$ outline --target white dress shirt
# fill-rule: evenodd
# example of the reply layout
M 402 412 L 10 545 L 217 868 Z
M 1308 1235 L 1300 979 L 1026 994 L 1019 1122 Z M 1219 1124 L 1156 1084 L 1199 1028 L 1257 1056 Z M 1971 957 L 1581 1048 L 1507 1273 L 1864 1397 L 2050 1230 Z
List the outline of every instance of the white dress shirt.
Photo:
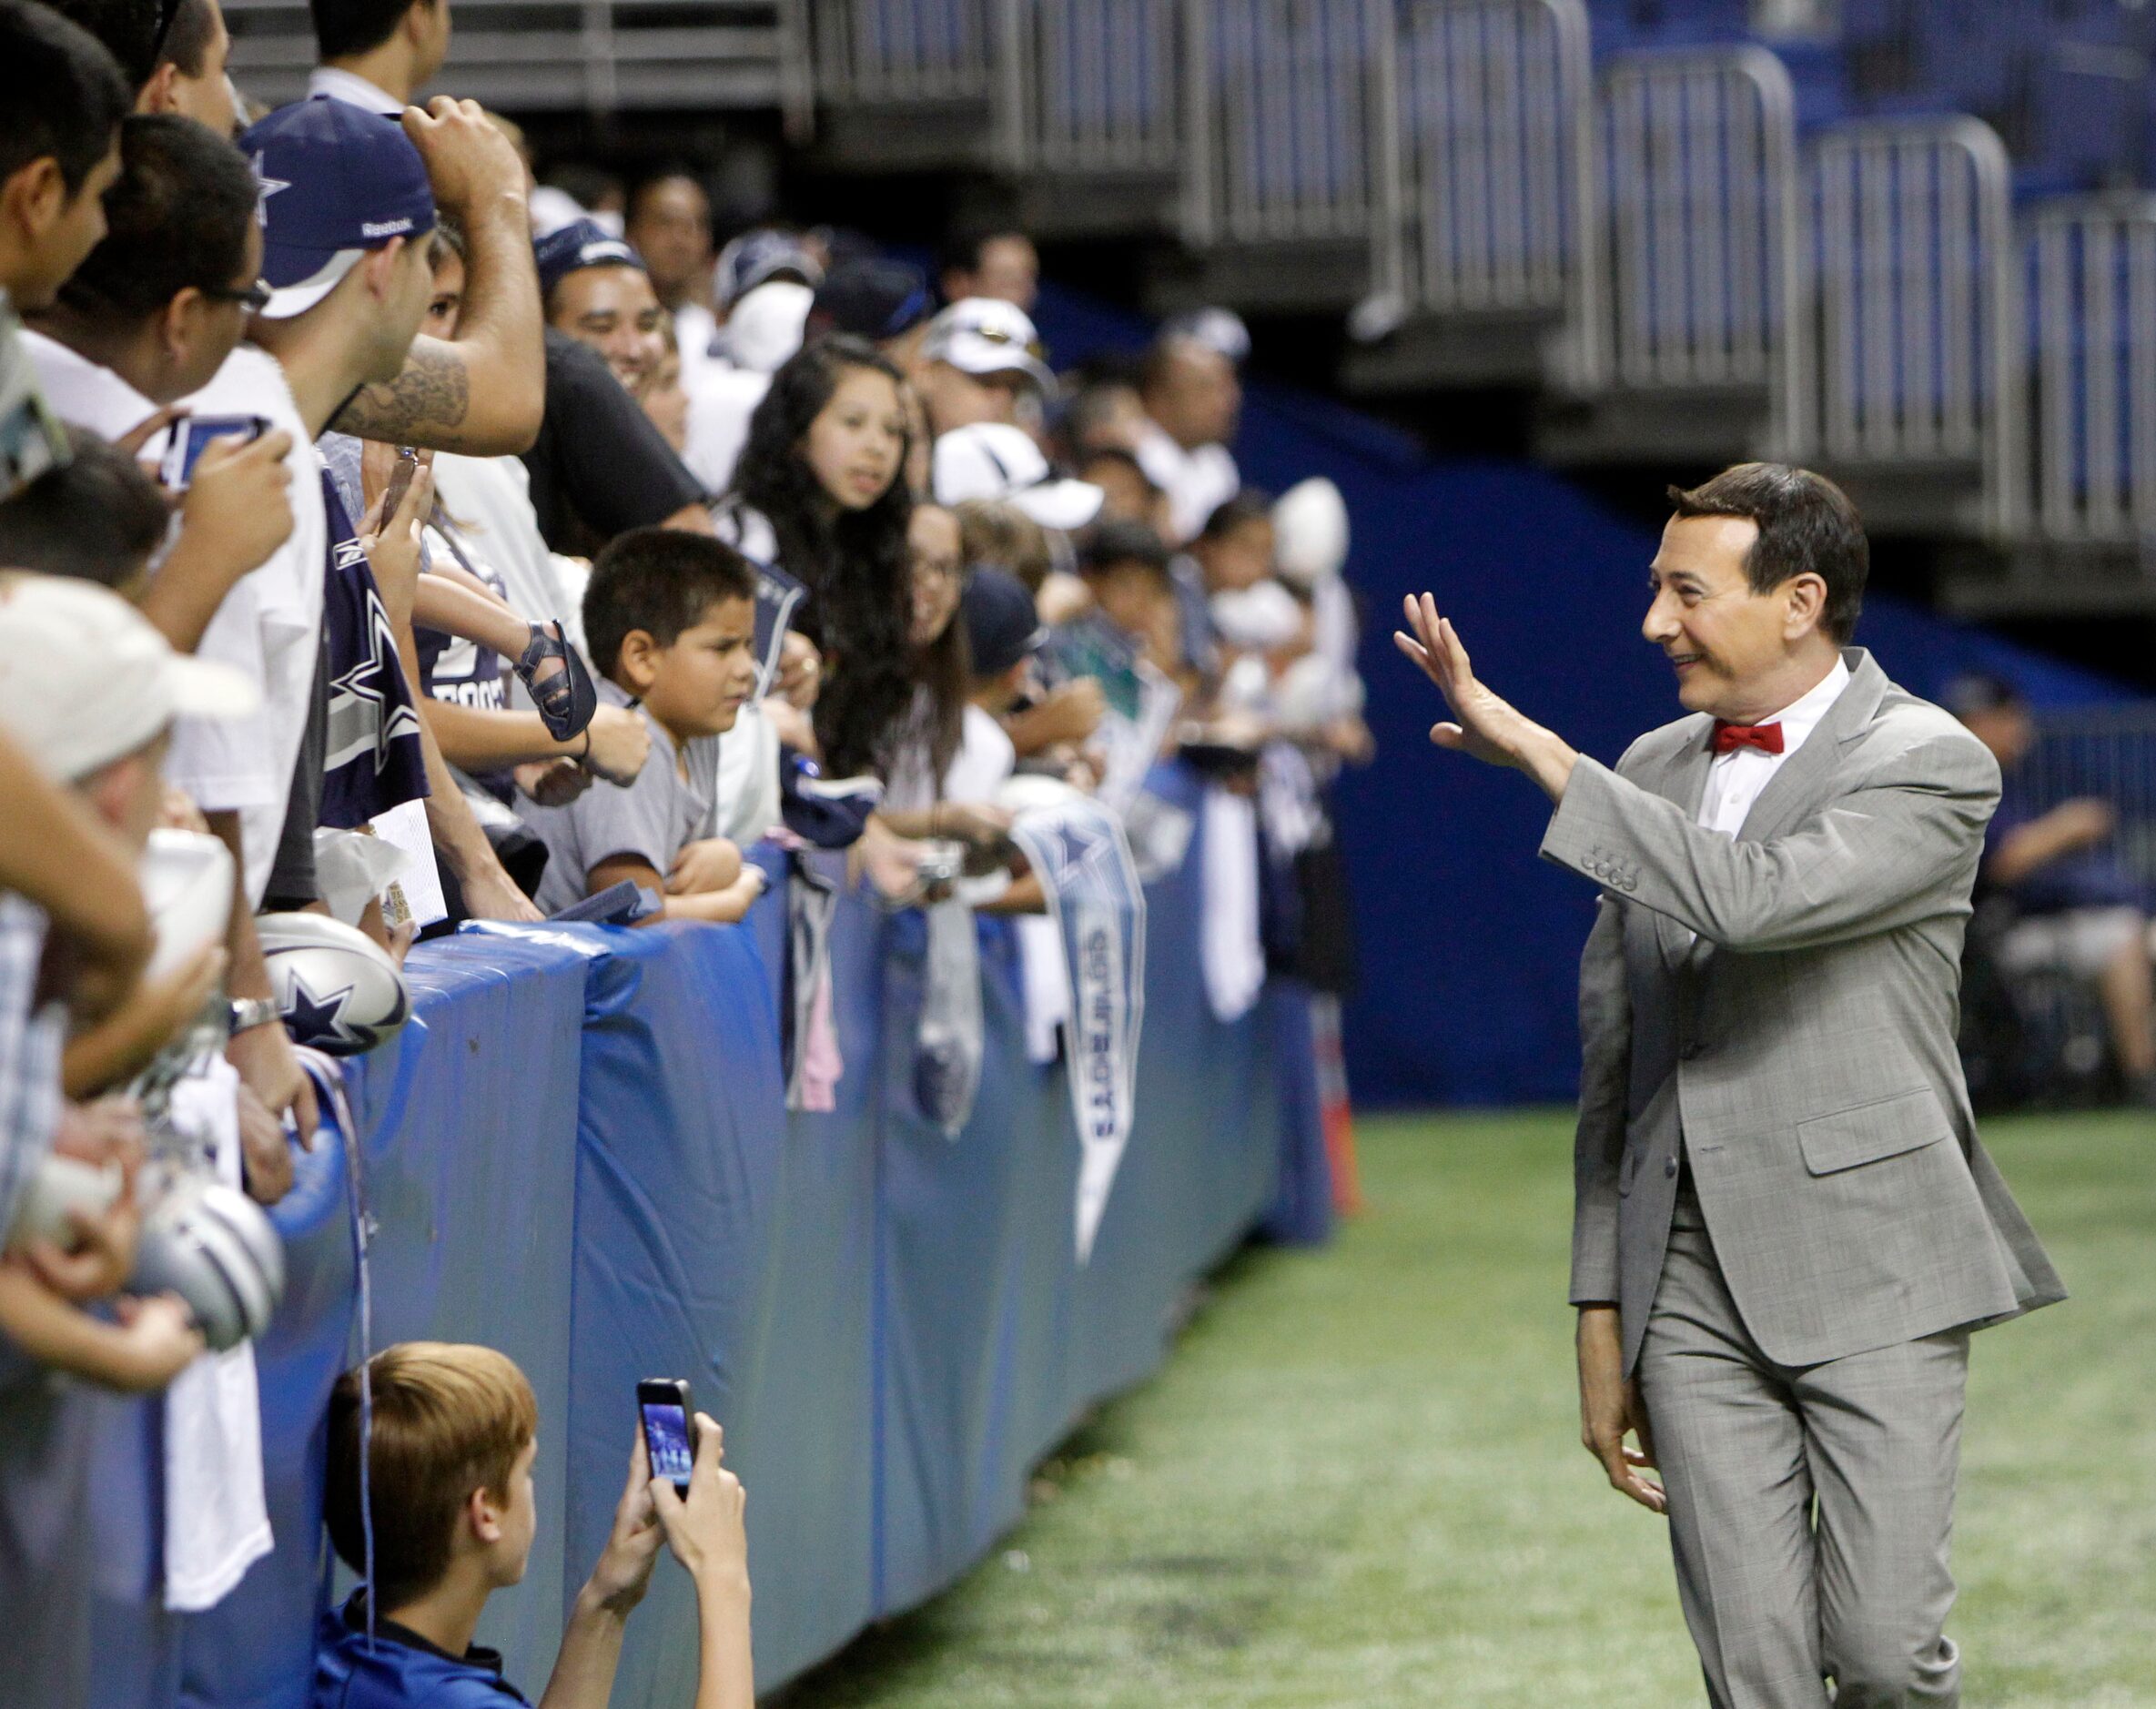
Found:
M 1831 671 L 1817 685 L 1779 713 L 1758 722 L 1780 724 L 1784 747 L 1778 754 L 1746 746 L 1716 754 L 1711 763 L 1697 818 L 1698 825 L 1736 838 L 1756 799 L 1778 769 L 1803 745 L 1851 680 L 1845 662 L 1837 658 Z
M 316 67 L 310 74 L 308 86 L 308 97 L 325 96 L 379 114 L 394 116 L 401 115 L 405 104 L 364 77 L 339 67 L 324 66 Z

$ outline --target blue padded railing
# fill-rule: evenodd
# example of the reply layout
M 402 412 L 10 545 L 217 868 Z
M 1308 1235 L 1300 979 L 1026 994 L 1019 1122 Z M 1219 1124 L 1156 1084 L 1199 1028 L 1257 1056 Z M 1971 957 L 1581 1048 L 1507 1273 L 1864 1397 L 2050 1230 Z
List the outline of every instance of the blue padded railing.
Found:
M 1088 1264 L 1074 1254 L 1078 1144 L 1064 1068 L 1030 1061 L 1012 923 L 981 919 L 984 1064 L 972 1118 L 955 1141 L 902 1109 L 926 950 L 921 917 L 845 897 L 832 930 L 834 1025 L 846 1065 L 830 1113 L 785 1110 L 774 973 L 785 965 L 784 877 L 741 927 L 506 928 L 469 932 L 413 953 L 414 1019 L 349 1074 L 368 1200 L 380 1229 L 370 1246 L 374 1340 L 473 1340 L 503 1349 L 528 1371 L 539 1402 L 538 1538 L 525 1583 L 495 1598 L 480 1630 L 528 1693 L 543 1686 L 566 1608 L 603 1546 L 633 1441 L 636 1380 L 681 1375 L 724 1428 L 726 1458 L 746 1483 L 759 1687 L 774 1689 L 875 1620 L 909 1608 L 965 1572 L 1022 1513 L 1029 1471 L 1089 1407 L 1158 1367 L 1188 1288 L 1260 1224 L 1280 1239 L 1321 1239 L 1330 1219 L 1307 992 L 1279 978 L 1232 1024 L 1213 1017 L 1199 969 L 1203 823 L 1183 866 L 1148 886 L 1149 949 L 1135 1126 Z M 330 1384 L 351 1357 L 357 1298 L 343 1149 L 333 1136 L 300 1160 L 297 1188 L 278 1208 L 291 1279 L 258 1350 L 267 1486 L 277 1546 L 215 1610 L 180 1617 L 117 1562 L 156 1559 L 157 1400 L 116 1401 L 96 1479 L 115 1494 L 91 1702 L 130 1709 L 303 1709 L 322 1585 L 323 1422 Z M 665 1562 L 628 1628 L 614 1709 L 676 1709 L 693 1697 L 698 1639 L 688 1580 Z M 1148 785 L 1177 807 L 1196 809 L 1202 786 L 1182 767 L 1160 767 Z

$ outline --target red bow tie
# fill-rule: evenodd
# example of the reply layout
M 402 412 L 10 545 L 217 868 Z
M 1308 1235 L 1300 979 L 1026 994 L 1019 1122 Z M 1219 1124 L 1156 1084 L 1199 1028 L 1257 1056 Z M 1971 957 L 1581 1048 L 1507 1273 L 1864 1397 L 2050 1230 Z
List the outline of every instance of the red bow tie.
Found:
M 1712 741 L 1713 751 L 1718 754 L 1749 747 L 1772 754 L 1780 754 L 1784 750 L 1783 732 L 1779 722 L 1755 725 L 1741 725 L 1716 720 Z

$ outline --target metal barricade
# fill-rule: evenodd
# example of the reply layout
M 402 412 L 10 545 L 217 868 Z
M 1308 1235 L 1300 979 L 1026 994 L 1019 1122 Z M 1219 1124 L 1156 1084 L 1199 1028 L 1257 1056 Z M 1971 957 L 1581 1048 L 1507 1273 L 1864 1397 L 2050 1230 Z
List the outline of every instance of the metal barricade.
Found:
M 1986 526 L 1998 537 L 2019 526 L 2025 504 L 2026 388 L 2019 261 L 2012 225 L 2010 164 L 1998 134 L 1977 118 L 1847 125 L 1822 133 L 1815 150 L 1817 281 L 1821 334 L 1817 442 L 1830 461 L 1847 464 L 1976 465 L 1982 471 Z
M 1614 378 L 1630 389 L 1766 386 L 1774 402 L 1779 436 L 1797 444 L 1806 440 L 1808 410 L 1801 376 L 1803 298 L 1794 92 L 1782 63 L 1761 48 L 1625 55 L 1614 59 L 1604 81 L 1598 120 L 1610 211 L 1606 253 Z
M 815 88 L 821 98 L 836 103 L 886 103 L 990 98 L 996 88 L 997 70 L 993 13 L 998 0 L 808 0 Z
M 998 127 L 1003 159 L 1008 169 L 1095 174 L 1171 172 L 1178 162 L 1185 6 L 1173 0 L 999 0 Z
M 780 107 L 795 135 L 808 122 L 807 43 L 796 0 L 457 0 L 458 25 L 448 66 L 432 87 L 510 110 L 606 112 L 624 108 Z M 302 0 L 227 0 L 223 7 L 232 36 L 231 69 L 236 84 L 248 96 L 273 105 L 300 98 L 318 54 L 310 15 Z
M 2032 226 L 2038 349 L 2039 531 L 2051 542 L 2126 544 L 2156 537 L 2156 196 L 2127 194 L 2061 200 L 2039 207 Z
M 2047 712 L 2036 718 L 2037 740 L 2014 771 L 2013 787 L 2037 812 L 2072 799 L 2092 797 L 2109 803 L 2118 818 L 2108 849 L 2142 882 L 2156 888 L 2156 704 L 2143 703 Z
M 1191 25 L 1186 57 L 1185 235 L 1193 245 L 1355 238 L 1372 236 L 1392 161 L 1394 118 L 1392 0 L 1188 0 Z
M 1599 229 L 1588 17 L 1581 0 L 1410 0 L 1398 22 L 1397 210 L 1381 220 L 1379 284 L 1410 310 L 1434 314 L 1541 313 L 1563 317 L 1570 329 L 1569 378 L 1575 386 L 1592 385 L 1601 378 L 1604 322 L 1599 270 L 1592 263 Z

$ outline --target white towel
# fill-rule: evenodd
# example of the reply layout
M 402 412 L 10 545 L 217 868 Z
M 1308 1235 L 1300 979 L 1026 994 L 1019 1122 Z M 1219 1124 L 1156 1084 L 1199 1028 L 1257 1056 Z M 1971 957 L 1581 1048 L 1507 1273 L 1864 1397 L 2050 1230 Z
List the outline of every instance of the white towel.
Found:
M 1257 1000 L 1266 976 L 1260 922 L 1259 857 L 1255 802 L 1217 785 L 1208 785 L 1203 799 L 1202 844 L 1203 866 L 1201 961 L 1208 997 L 1216 1019 L 1230 1024 L 1247 1013 Z
M 165 1604 L 172 1612 L 196 1612 L 212 1607 L 235 1587 L 253 1562 L 271 1550 L 273 1542 L 264 1488 L 257 1370 L 251 1341 L 222 1353 L 205 1353 L 180 1373 L 167 1391 L 165 1442 Z M 221 1057 L 212 1057 L 204 1070 L 174 1087 L 170 1111 L 177 1128 L 213 1142 L 220 1178 L 237 1188 L 242 1175 L 236 1107 L 238 1076 Z

